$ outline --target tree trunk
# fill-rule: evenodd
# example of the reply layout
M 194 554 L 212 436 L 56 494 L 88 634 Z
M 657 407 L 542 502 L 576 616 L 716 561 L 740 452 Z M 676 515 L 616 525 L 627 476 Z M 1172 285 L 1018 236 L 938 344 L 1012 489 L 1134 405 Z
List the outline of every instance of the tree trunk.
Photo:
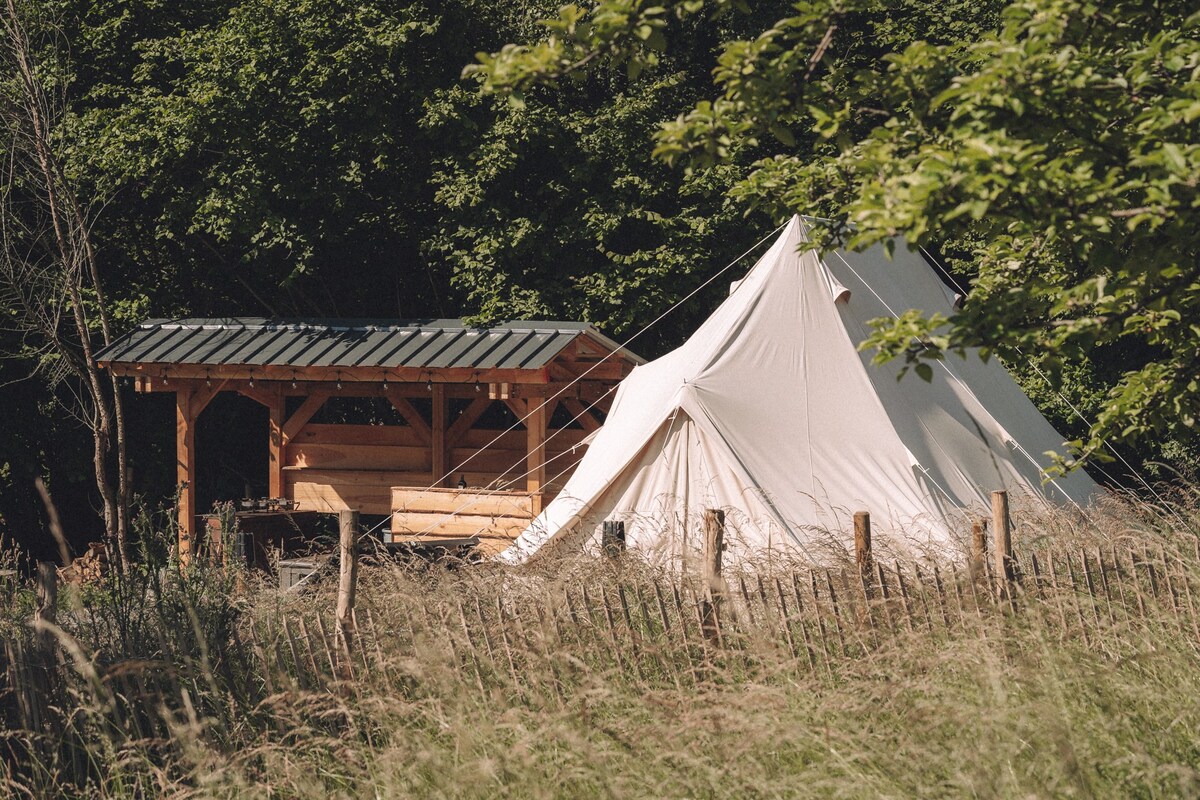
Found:
M 124 416 L 116 377 L 103 377 L 95 359 L 90 323 L 82 296 L 86 287 L 95 294 L 100 328 L 105 344 L 112 341 L 103 285 L 88 230 L 88 221 L 61 169 L 51 146 L 49 117 L 54 111 L 49 98 L 39 83 L 29 40 L 14 0 L 5 0 L 5 31 L 9 58 L 18 76 L 21 91 L 13 112 L 20 117 L 15 121 L 26 130 L 26 146 L 13 148 L 18 155 L 23 148 L 35 163 L 46 210 L 53 232 L 55 254 L 61 271 L 61 281 L 69 300 L 74 331 L 82 358 L 75 361 L 91 408 L 84 410 L 92 432 L 95 481 L 102 500 L 106 535 L 117 551 L 121 568 L 127 565 L 128 490 Z M 70 348 L 68 343 L 49 330 L 49 344 L 60 351 Z M 115 443 L 118 474 L 114 483 L 112 456 Z

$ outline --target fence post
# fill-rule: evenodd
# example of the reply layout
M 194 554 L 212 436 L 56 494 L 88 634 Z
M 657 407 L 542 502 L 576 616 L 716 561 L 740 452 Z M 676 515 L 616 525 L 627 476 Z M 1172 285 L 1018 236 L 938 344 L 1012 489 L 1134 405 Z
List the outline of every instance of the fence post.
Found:
M 359 512 L 355 510 L 341 510 L 339 514 L 340 546 L 340 576 L 337 606 L 337 621 L 347 666 L 349 665 L 352 638 L 354 634 L 353 610 L 355 604 L 359 541 Z
M 870 514 L 866 510 L 854 513 L 854 534 L 855 560 L 861 579 L 865 599 L 870 600 L 870 586 L 873 569 Z
M 1012 549 L 1008 496 L 1006 491 L 993 491 L 992 496 L 992 522 L 994 531 L 995 565 L 997 580 L 997 589 L 1000 600 L 1012 600 L 1012 585 L 1016 578 L 1015 562 Z
M 703 569 L 704 591 L 702 603 L 702 626 L 705 637 L 715 644 L 719 643 L 720 638 L 719 625 L 719 613 L 720 605 L 725 593 L 725 585 L 722 575 L 722 552 L 724 548 L 724 531 L 725 515 L 723 510 L 715 509 L 707 509 L 704 515 L 704 534 Z
M 971 551 L 971 556 L 969 564 L 969 577 L 973 583 L 978 583 L 981 577 L 986 580 L 986 562 L 988 545 L 987 540 L 987 521 L 983 519 L 975 519 L 972 524 Z
M 623 554 L 626 548 L 625 525 L 624 521 L 604 521 L 602 528 L 602 553 L 609 558 L 616 558 Z
M 34 623 L 42 622 L 56 624 L 57 602 L 57 568 L 53 562 L 42 561 L 38 563 L 36 590 L 37 605 L 34 612 Z M 40 648 L 47 654 L 53 651 L 54 641 L 53 634 L 45 630 L 38 630 L 37 637 Z

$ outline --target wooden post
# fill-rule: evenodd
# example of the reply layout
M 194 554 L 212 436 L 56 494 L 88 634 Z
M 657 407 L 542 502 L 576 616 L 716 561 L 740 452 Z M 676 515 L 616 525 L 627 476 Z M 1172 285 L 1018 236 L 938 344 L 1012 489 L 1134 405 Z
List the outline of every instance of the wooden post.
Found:
M 527 432 L 527 490 L 532 496 L 533 514 L 538 515 L 542 509 L 542 495 L 544 491 L 546 474 L 545 463 L 545 446 L 547 426 L 547 408 L 540 398 L 533 397 L 528 399 L 528 411 L 525 421 Z
M 992 522 L 994 534 L 995 568 L 1000 599 L 1012 599 L 1012 584 L 1016 577 L 1015 563 L 1012 548 L 1008 496 L 1006 491 L 993 491 L 992 496 Z
M 623 554 L 626 548 L 625 525 L 624 521 L 604 521 L 602 528 L 602 550 L 605 557 L 616 558 Z
M 34 622 L 56 623 L 57 601 L 57 570 L 54 562 L 38 562 L 36 593 L 37 603 L 34 613 Z M 44 652 L 48 653 L 53 651 L 54 637 L 51 633 L 44 631 L 38 631 L 37 636 L 40 645 Z
M 176 415 L 177 483 L 179 487 L 178 510 L 178 551 L 180 563 L 185 566 L 191 561 L 196 536 L 196 498 L 195 475 L 196 470 L 195 433 L 196 414 L 193 408 L 193 390 L 182 388 L 176 392 Z
M 854 529 L 855 561 L 862 580 L 861 581 L 866 599 L 870 599 L 868 593 L 873 569 L 870 514 L 866 510 L 854 513 Z
M 724 533 L 725 515 L 723 510 L 709 509 L 704 512 L 704 542 L 702 570 L 704 585 L 704 596 L 702 602 L 702 626 L 704 634 L 714 644 L 720 641 L 719 621 L 720 613 L 720 605 L 725 593 L 725 584 L 722 574 L 722 554 L 724 547 Z
M 344 650 L 343 655 L 349 662 L 352 638 L 354 634 L 353 611 L 355 603 L 360 529 L 358 510 L 341 510 L 339 514 L 340 544 L 340 576 L 337 606 L 337 621 Z
M 982 519 L 976 519 L 972 525 L 971 557 L 969 564 L 969 575 L 972 581 L 978 581 L 985 573 L 985 567 L 987 551 L 987 534 L 986 521 Z
M 445 487 L 450 468 L 447 444 L 447 428 L 448 406 L 446 394 L 446 388 L 444 384 L 433 384 L 431 392 L 432 407 L 431 422 L 431 455 L 433 479 L 439 487 Z
M 225 566 L 227 561 L 227 555 L 224 550 L 224 523 L 222 515 L 213 514 L 205 518 L 205 546 L 209 563 L 215 566 Z
M 280 387 L 276 387 L 269 396 L 268 410 L 269 414 L 269 439 L 268 460 L 269 466 L 268 495 L 272 498 L 284 498 L 286 491 L 285 487 L 284 468 L 286 455 L 283 429 L 286 421 L 285 398 Z

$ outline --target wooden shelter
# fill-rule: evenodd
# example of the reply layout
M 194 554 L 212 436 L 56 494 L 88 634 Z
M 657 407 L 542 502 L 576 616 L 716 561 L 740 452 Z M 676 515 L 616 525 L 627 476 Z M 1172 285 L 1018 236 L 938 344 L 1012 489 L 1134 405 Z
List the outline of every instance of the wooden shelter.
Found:
M 218 392 L 238 392 L 268 409 L 269 494 L 302 511 L 335 512 L 346 509 L 392 517 L 391 534 L 396 539 L 479 535 L 484 549 L 495 550 L 516 536 L 554 495 L 582 456 L 587 436 L 598 428 L 616 385 L 641 360 L 585 323 L 537 321 L 517 322 L 486 328 L 469 327 L 460 320 L 396 321 L 330 320 L 306 321 L 238 318 L 147 321 L 100 353 L 97 361 L 117 375 L 131 377 L 138 392 L 175 392 L 181 558 L 191 555 L 198 530 L 195 435 L 197 418 Z M 384 398 L 398 414 L 402 424 L 318 424 L 312 419 L 331 397 Z M 508 430 L 477 427 L 498 403 L 507 407 L 520 423 Z

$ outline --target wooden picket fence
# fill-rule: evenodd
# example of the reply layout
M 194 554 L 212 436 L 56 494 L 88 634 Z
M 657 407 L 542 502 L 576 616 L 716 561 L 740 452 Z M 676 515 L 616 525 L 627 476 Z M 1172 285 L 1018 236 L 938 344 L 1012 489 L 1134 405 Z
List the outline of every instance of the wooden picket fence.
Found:
M 339 605 L 324 611 L 262 611 L 245 620 L 227 641 L 178 640 L 155 659 L 97 664 L 68 636 L 0 637 L 0 720 L 8 734 L 0 744 L 0 762 L 16 763 L 34 751 L 71 774 L 87 775 L 91 747 L 164 746 L 182 725 L 228 737 L 238 727 L 285 725 L 277 710 L 282 698 L 351 698 L 362 691 L 415 699 L 449 693 L 567 708 L 583 688 L 619 683 L 641 689 L 692 689 L 716 682 L 785 679 L 831 680 L 856 662 L 892 648 L 947 642 L 963 636 L 1002 637 L 1009 626 L 1030 626 L 1048 638 L 1072 642 L 1116 660 L 1168 637 L 1200 650 L 1200 540 L 1184 535 L 1154 545 L 1119 543 L 1096 547 L 998 547 L 977 532 L 975 554 L 965 563 L 883 561 L 870 554 L 869 519 L 857 519 L 858 559 L 844 567 L 736 571 L 720 567 L 720 519 L 712 515 L 706 566 L 695 575 L 655 571 L 612 548 L 609 556 L 567 582 L 496 575 L 490 579 L 450 583 L 447 589 L 406 595 L 400 607 L 379 575 L 355 597 L 356 527 L 348 527 Z
M 316 613 L 262 619 L 248 626 L 252 675 L 261 676 L 264 694 L 297 690 L 354 693 L 366 689 L 424 697 L 432 680 L 448 681 L 467 691 L 501 692 L 518 700 L 565 705 L 575 690 L 597 679 L 648 688 L 691 688 L 715 680 L 768 679 L 795 672 L 830 680 L 847 664 L 887 648 L 981 635 L 1015 624 L 1037 625 L 1051 638 L 1071 640 L 1116 658 L 1164 635 L 1190 642 L 1200 653 L 1200 621 L 1194 596 L 1200 591 L 1200 554 L 1194 539 L 1186 547 L 1041 549 L 1013 553 L 1013 581 L 1007 588 L 986 562 L 963 565 L 872 562 L 869 571 L 851 568 L 729 573 L 717 595 L 709 595 L 704 579 L 652 573 L 636 565 L 613 564 L 585 579 L 554 590 L 476 592 L 470 596 L 435 595 L 387 625 L 370 606 L 352 610 L 348 636 L 341 635 L 336 615 Z

